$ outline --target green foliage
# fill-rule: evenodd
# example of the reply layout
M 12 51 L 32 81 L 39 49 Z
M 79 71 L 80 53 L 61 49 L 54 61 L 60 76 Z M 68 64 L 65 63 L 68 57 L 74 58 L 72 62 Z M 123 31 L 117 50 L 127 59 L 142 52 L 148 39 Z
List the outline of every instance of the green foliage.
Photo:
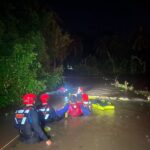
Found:
M 45 76 L 47 76 L 45 78 L 46 80 L 47 90 L 51 90 L 55 88 L 61 83 L 63 82 L 63 75 L 62 77 L 63 71 L 63 67 L 62 66 L 57 68 L 52 72 L 47 74 L 47 72 Z
M 0 108 L 5 107 L 12 104 L 20 104 L 22 95 L 29 92 L 32 92 L 36 94 L 47 89 L 51 90 L 59 85 L 62 80 L 63 67 L 61 67 L 62 64 L 69 52 L 68 46 L 71 42 L 70 35 L 62 30 L 57 20 L 57 15 L 49 11 L 42 10 L 39 12 L 36 4 L 31 0 L 31 2 L 21 1 L 16 3 L 8 2 L 9 3 L 2 3 L 3 7 L 2 6 L 3 13 L 0 13 L 0 73 Z M 8 8 L 6 10 L 6 5 L 7 4 Z M 55 67 L 52 65 L 56 63 Z
M 40 68 L 40 65 L 38 61 L 37 60 L 37 54 L 33 52 L 32 52 L 35 46 L 27 43 L 23 44 L 18 43 L 17 45 L 16 43 L 13 49 L 13 54 L 10 56 L 6 57 L 2 57 L 0 60 L 1 61 L 0 66 L 1 75 L 0 76 L 1 92 L 0 103 L 0 107 L 3 107 L 14 102 L 20 103 L 20 99 L 23 94 L 30 92 L 37 93 L 44 89 L 44 86 L 40 86 L 45 83 L 43 82 L 45 81 L 38 81 L 37 78 L 37 72 Z

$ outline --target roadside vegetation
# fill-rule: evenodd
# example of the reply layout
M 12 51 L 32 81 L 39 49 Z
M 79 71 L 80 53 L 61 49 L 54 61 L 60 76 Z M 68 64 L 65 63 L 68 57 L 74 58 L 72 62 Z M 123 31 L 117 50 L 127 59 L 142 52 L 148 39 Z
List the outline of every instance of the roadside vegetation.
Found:
M 7 2 L 8 1 L 1 3 L 0 10 L 0 74 L 0 108 L 15 104 L 20 104 L 22 95 L 29 92 L 38 93 L 47 90 L 51 90 L 59 85 L 62 81 L 63 67 L 62 63 L 67 56 L 69 52 L 68 48 L 72 40 L 69 34 L 62 29 L 58 16 L 52 11 L 44 8 L 40 8 L 41 11 L 37 11 L 40 9 L 36 6 L 42 7 L 42 5 L 37 5 L 33 1 Z
M 130 82 L 124 81 L 124 83 L 121 83 L 117 80 L 116 79 L 114 83 L 112 83 L 112 87 L 113 86 L 120 89 L 120 90 L 125 91 L 129 91 L 136 94 L 136 95 L 143 96 L 143 98 L 147 100 L 148 101 L 150 101 L 150 91 L 148 90 L 138 90 L 134 88 L 134 86 L 129 83 Z

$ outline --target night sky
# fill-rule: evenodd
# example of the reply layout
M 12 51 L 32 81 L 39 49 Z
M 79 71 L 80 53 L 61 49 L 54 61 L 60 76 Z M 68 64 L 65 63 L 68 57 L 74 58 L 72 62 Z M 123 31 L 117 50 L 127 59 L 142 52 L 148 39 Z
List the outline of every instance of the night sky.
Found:
M 62 20 L 65 27 L 68 31 L 74 34 L 85 35 L 85 36 L 94 37 L 100 36 L 100 35 L 108 33 L 112 33 L 119 34 L 125 36 L 135 31 L 140 27 L 138 26 L 142 26 L 148 30 L 149 30 L 150 24 L 150 11 L 148 3 L 140 2 L 136 2 L 122 1 L 118 2 L 106 1 L 104 2 L 100 1 L 99 4 L 93 1 L 84 3 L 80 1 L 57 1 L 54 2 L 48 2 L 49 7 L 50 7 L 54 10 L 55 10 Z

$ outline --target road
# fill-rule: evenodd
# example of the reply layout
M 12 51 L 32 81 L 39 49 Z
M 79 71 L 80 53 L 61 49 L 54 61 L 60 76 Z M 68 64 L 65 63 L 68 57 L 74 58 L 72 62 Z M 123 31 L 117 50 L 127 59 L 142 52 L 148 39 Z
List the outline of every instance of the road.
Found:
M 114 111 L 93 111 L 90 117 L 86 117 L 70 118 L 64 119 L 58 122 L 56 122 L 50 125 L 52 129 L 51 134 L 53 142 L 52 146 L 47 147 L 44 142 L 32 145 L 26 145 L 17 141 L 13 145 L 6 149 L 13 150 L 32 150 L 34 149 L 39 150 L 43 149 L 44 150 L 48 149 L 59 150 L 119 150 L 150 150 L 150 104 L 144 101 L 146 100 L 136 101 L 137 97 L 132 98 L 128 101 L 112 101 L 116 108 Z M 118 96 L 119 91 L 113 88 L 107 83 L 104 84 L 100 81 L 92 84 L 89 82 L 81 80 L 82 82 L 77 81 L 76 83 L 84 85 L 87 90 L 88 94 L 107 95 L 113 95 L 115 91 Z M 129 96 L 126 92 L 124 95 Z M 89 85 L 90 83 L 90 89 Z

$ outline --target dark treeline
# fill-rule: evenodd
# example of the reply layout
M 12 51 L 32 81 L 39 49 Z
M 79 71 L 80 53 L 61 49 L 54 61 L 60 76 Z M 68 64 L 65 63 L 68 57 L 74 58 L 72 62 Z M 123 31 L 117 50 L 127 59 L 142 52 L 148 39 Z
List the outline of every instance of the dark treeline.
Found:
M 78 37 L 78 38 L 74 37 L 73 47 L 73 51 L 74 53 L 69 56 L 75 56 L 76 60 L 80 60 L 80 62 L 77 66 L 76 62 L 78 61 L 72 61 L 72 63 L 78 71 L 82 74 L 96 74 L 94 75 L 103 74 L 125 75 L 145 75 L 150 73 L 150 61 L 149 57 L 150 43 L 150 33 L 142 28 L 144 27 L 140 27 L 134 30 L 133 33 L 128 35 L 128 38 L 124 38 L 124 37 L 113 33 L 110 34 L 106 33 L 108 34 L 99 35 L 99 38 L 95 38 L 93 43 L 93 38 L 91 41 L 92 44 L 88 44 L 90 43 L 90 38 L 86 43 L 84 39 Z M 82 52 L 82 56 L 81 54 L 80 52 Z

